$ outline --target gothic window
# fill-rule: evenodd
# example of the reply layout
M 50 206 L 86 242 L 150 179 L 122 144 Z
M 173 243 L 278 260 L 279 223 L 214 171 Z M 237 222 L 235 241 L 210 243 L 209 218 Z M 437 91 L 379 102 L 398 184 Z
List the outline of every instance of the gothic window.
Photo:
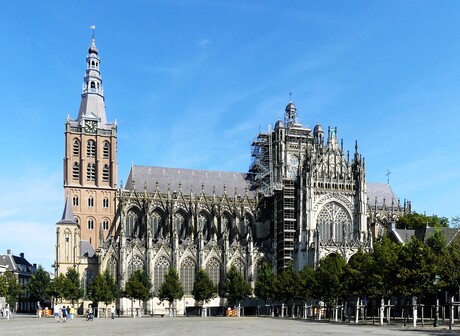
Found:
M 109 273 L 112 277 L 112 278 L 116 280 L 117 278 L 117 262 L 115 257 L 113 255 L 108 262 L 107 268 L 108 268 Z
M 71 260 L 71 247 L 72 249 L 71 240 L 71 231 L 68 229 L 66 229 L 64 233 L 65 241 L 65 250 L 64 248 L 65 254 L 65 260 L 68 262 L 72 261 Z
M 73 165 L 72 170 L 72 176 L 74 180 L 78 180 L 80 175 L 80 167 L 78 163 L 76 161 Z
M 211 232 L 210 225 L 209 221 L 207 217 L 204 213 L 200 213 L 199 217 L 198 218 L 198 227 L 201 231 L 202 229 L 202 236 L 204 240 L 209 241 L 211 237 Z
M 246 278 L 246 271 L 244 262 L 240 259 L 236 259 L 233 263 L 233 264 L 243 277 Z
M 102 179 L 104 182 L 108 182 L 109 180 L 110 173 L 109 166 L 106 164 L 105 164 L 102 171 Z
M 89 230 L 93 230 L 94 228 L 94 221 L 93 219 L 89 219 L 87 223 L 87 227 Z
M 109 206 L 109 200 L 106 196 L 103 200 L 103 208 L 108 208 Z
M 343 206 L 336 202 L 330 202 L 323 207 L 318 215 L 317 225 L 320 234 L 320 238 L 324 241 L 330 241 L 341 242 L 350 238 L 351 219 L 349 214 Z
M 137 230 L 138 228 L 138 218 L 137 214 L 131 211 L 130 211 L 127 216 L 126 221 L 126 227 L 125 232 L 126 230 L 126 236 L 133 236 Z
M 84 273 L 81 280 L 81 283 L 84 294 L 83 296 L 87 296 L 88 294 L 88 287 L 93 281 L 95 277 L 94 273 L 91 272 L 91 271 L 87 271 L 89 272 Z
M 213 282 L 217 287 L 219 286 L 220 282 L 220 271 L 221 267 L 220 263 L 216 258 L 212 258 L 207 262 L 206 267 L 206 271 Z
M 187 224 L 186 220 L 182 214 L 178 213 L 177 213 L 175 214 L 174 215 L 174 221 L 176 228 L 176 230 L 179 240 L 185 240 L 185 239 L 187 235 Z
M 242 220 L 239 221 L 239 231 L 240 237 L 245 237 L 247 234 L 248 230 L 250 226 L 250 221 L 246 215 Z
M 88 196 L 88 207 L 93 207 L 94 205 L 94 199 L 91 195 L 89 198 Z
M 103 149 L 103 158 L 109 158 L 110 148 L 110 146 L 108 142 L 104 142 Z
M 87 168 L 87 181 L 95 181 L 96 175 L 96 167 L 95 163 L 88 163 Z
M 109 228 L 109 221 L 107 220 L 103 220 L 102 225 L 103 230 L 107 231 Z
M 143 262 L 141 258 L 137 256 L 136 255 L 131 261 L 128 266 L 128 278 L 130 278 L 133 273 L 137 270 L 142 270 L 143 268 Z
M 89 140 L 87 143 L 87 157 L 95 157 L 96 155 L 96 144 L 94 140 Z
M 195 275 L 195 263 L 193 259 L 189 257 L 187 257 L 182 263 L 180 269 L 180 277 L 181 283 L 183 287 L 185 296 L 186 295 L 190 295 L 192 291 Z
M 79 204 L 79 199 L 77 195 L 74 195 L 72 199 L 72 202 L 73 206 L 78 206 Z
M 164 238 L 164 234 L 163 223 L 162 218 L 160 214 L 156 212 L 153 212 L 152 215 L 151 224 L 151 228 L 153 235 L 154 238 L 156 239 L 160 238 Z
M 73 143 L 73 150 L 72 152 L 74 156 L 78 156 L 80 152 L 80 141 L 77 139 L 75 139 Z
M 153 281 L 154 288 L 154 292 L 158 295 L 158 291 L 160 287 L 163 283 L 164 282 L 164 278 L 168 271 L 170 266 L 170 263 L 168 259 L 162 256 L 156 261 L 154 268 Z

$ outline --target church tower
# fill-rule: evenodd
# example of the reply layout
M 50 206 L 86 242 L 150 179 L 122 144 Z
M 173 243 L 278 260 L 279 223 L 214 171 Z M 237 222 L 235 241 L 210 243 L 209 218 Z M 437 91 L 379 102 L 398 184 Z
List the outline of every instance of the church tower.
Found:
M 64 187 L 65 196 L 67 200 L 66 205 L 70 206 L 79 230 L 79 246 L 74 247 L 79 251 L 80 261 L 76 260 L 77 264 L 86 262 L 82 258 L 95 258 L 95 252 L 113 229 L 116 208 L 117 168 L 117 125 L 107 121 L 99 55 L 93 36 L 86 60 L 86 72 L 84 78 L 80 107 L 77 119 L 67 118 L 65 125 Z M 57 250 L 57 266 L 64 261 L 58 245 Z M 61 268 L 59 272 L 63 273 L 67 270 Z

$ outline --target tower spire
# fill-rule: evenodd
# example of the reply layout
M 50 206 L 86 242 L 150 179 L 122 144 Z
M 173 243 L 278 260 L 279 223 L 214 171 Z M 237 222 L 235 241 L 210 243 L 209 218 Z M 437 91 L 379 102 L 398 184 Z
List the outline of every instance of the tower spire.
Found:
M 105 101 L 103 92 L 102 79 L 100 71 L 100 62 L 99 53 L 95 43 L 94 33 L 95 31 L 95 26 L 94 25 L 90 27 L 92 30 L 92 39 L 86 59 L 86 71 L 83 85 L 82 96 L 78 118 L 78 122 L 83 126 L 84 119 L 91 119 L 100 122 L 99 127 L 106 125 L 107 121 L 105 109 Z

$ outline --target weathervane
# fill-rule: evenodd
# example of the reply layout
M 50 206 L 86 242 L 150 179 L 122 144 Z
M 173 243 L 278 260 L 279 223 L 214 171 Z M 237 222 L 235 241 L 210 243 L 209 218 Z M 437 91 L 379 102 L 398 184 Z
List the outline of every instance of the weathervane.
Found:
M 91 28 L 93 32 L 92 39 L 94 39 L 96 26 L 95 25 L 91 25 L 90 28 L 90 30 Z

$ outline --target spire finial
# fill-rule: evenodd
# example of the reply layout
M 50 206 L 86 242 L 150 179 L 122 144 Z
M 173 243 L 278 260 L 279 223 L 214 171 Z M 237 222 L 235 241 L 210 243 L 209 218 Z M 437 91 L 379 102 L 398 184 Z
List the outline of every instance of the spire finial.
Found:
M 292 103 L 292 92 L 289 92 L 290 99 L 290 103 Z
M 95 32 L 96 26 L 95 25 L 91 25 L 90 28 L 91 30 L 92 28 L 92 38 L 94 41 L 95 36 Z
M 387 184 L 390 184 L 390 177 L 391 171 L 388 169 L 386 174 L 385 174 L 387 177 Z

